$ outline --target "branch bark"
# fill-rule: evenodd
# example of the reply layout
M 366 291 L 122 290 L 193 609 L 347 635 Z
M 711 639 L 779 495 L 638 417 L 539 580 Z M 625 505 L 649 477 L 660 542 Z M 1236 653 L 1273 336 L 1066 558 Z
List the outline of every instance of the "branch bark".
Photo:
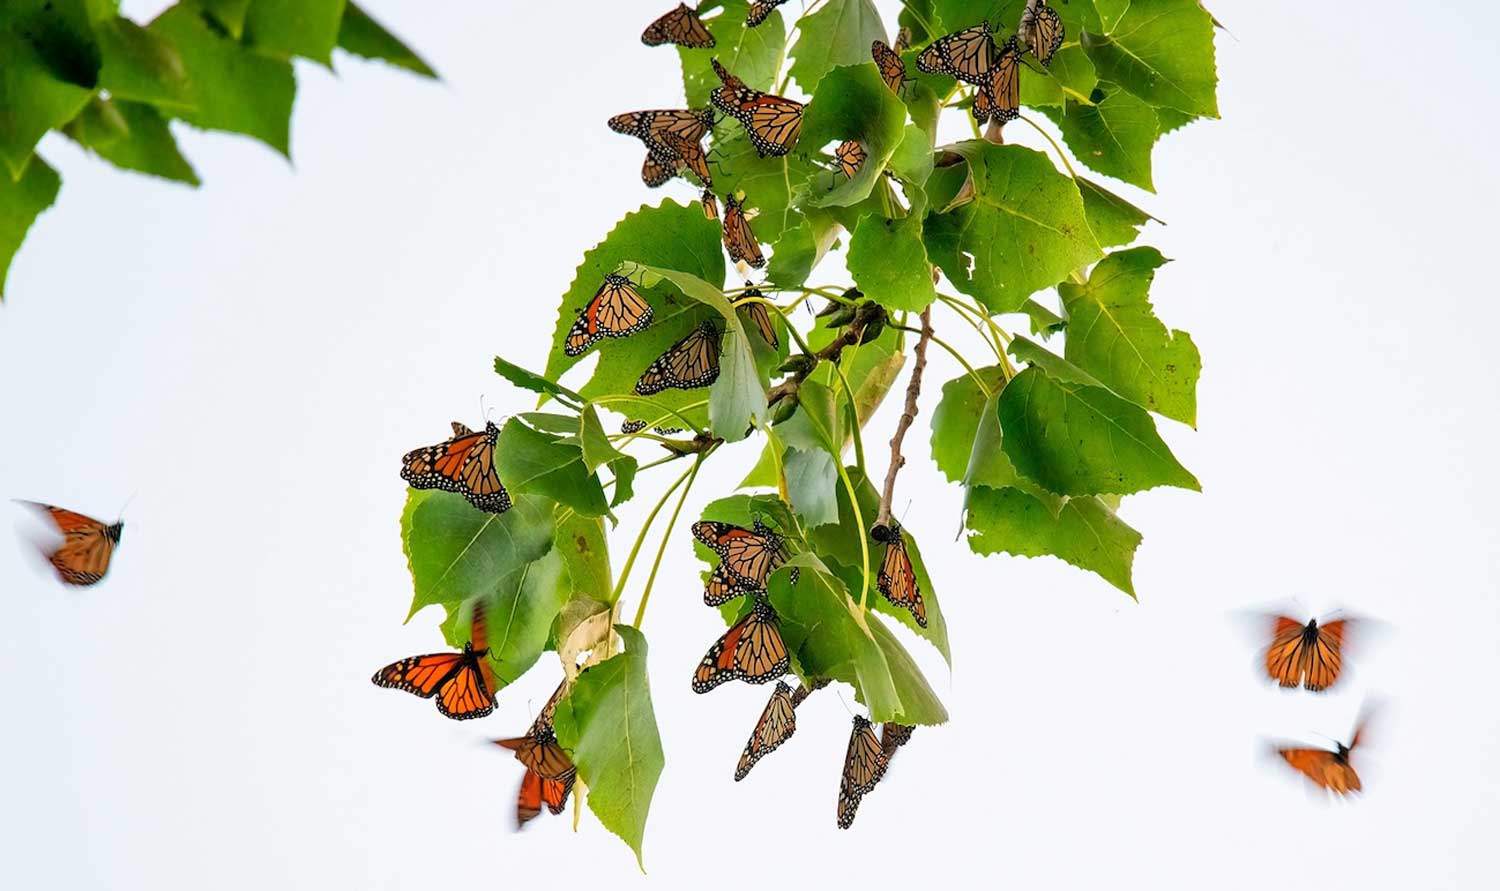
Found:
M 906 392 L 904 409 L 890 443 L 891 457 L 883 487 L 875 527 L 889 526 L 896 476 L 906 461 L 901 451 L 905 436 L 918 414 L 918 401 L 926 359 L 926 350 L 933 333 L 930 320 L 931 306 L 921 312 L 921 333 L 914 349 L 914 365 Z

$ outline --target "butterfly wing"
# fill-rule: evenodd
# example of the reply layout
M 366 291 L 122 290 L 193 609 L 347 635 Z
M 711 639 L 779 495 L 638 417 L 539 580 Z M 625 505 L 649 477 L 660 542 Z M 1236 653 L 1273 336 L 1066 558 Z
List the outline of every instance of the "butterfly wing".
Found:
M 567 335 L 563 351 L 570 356 L 579 356 L 596 342 L 607 337 L 615 338 L 628 336 L 649 327 L 653 317 L 652 307 L 635 291 L 633 283 L 627 278 L 613 273 L 605 276 L 600 288 L 582 311 Z
M 719 209 L 717 199 L 711 191 L 705 189 L 702 194 L 700 199 L 703 212 L 706 219 L 711 220 L 715 220 L 719 219 Z
M 716 41 L 696 12 L 683 3 L 661 16 L 649 25 L 642 33 L 642 42 L 649 47 L 670 43 L 689 48 L 709 48 L 714 46 Z
M 848 829 L 852 824 L 862 797 L 871 792 L 885 772 L 888 762 L 869 721 L 861 716 L 856 716 L 841 777 L 837 825 L 842 829 Z
M 1049 65 L 1052 57 L 1061 46 L 1065 35 L 1064 25 L 1058 12 L 1044 2 L 1039 2 L 1023 11 L 1020 30 L 1025 35 L 1032 52 L 1044 66 Z
M 1020 53 L 1016 40 L 1012 37 L 1001 52 L 991 71 L 988 89 L 990 100 L 989 114 L 992 120 L 1002 124 L 1019 117 Z
M 1362 787 L 1358 776 L 1346 758 L 1340 758 L 1337 753 L 1321 749 L 1303 748 L 1278 748 L 1278 753 L 1289 765 L 1303 774 L 1320 787 L 1342 795 L 1360 791 Z
M 525 824 L 539 815 L 544 804 L 552 814 L 562 814 L 576 778 L 576 772 L 571 772 L 563 779 L 548 779 L 531 770 L 527 770 L 523 776 L 518 796 L 517 811 L 517 828 L 523 828 Z
M 720 332 L 710 321 L 706 320 L 651 363 L 638 380 L 635 389 L 639 395 L 649 396 L 669 388 L 690 389 L 708 386 L 716 380 L 719 374 Z
M 669 133 L 663 136 L 662 141 L 688 169 L 692 171 L 705 187 L 712 185 L 712 174 L 708 165 L 707 156 L 698 142 L 678 135 Z
M 989 89 L 983 88 L 975 91 L 970 109 L 976 123 L 983 124 L 993 116 L 994 110 L 993 100 Z
M 766 261 L 755 235 L 743 212 L 743 206 L 732 195 L 727 200 L 722 222 L 722 236 L 727 251 L 734 262 L 742 261 L 755 268 L 764 267 Z
M 921 595 L 918 582 L 900 529 L 892 526 L 877 580 L 878 590 L 889 602 L 908 611 L 920 627 L 927 628 L 925 604 Z
M 917 67 L 924 72 L 945 74 L 977 86 L 986 86 L 989 81 L 989 74 L 994 62 L 994 49 L 988 22 L 940 37 L 919 54 L 916 59 Z
M 63 544 L 45 555 L 64 583 L 77 586 L 88 586 L 98 583 L 107 573 L 114 548 L 120 538 L 123 524 L 108 525 L 85 515 L 54 506 L 32 502 L 21 502 L 45 514 L 64 537 Z
M 451 652 L 417 656 L 397 661 L 379 670 L 371 679 L 376 686 L 402 690 L 424 698 L 430 698 L 436 694 L 441 685 L 460 669 L 464 660 L 464 654 Z
M 886 722 L 882 727 L 880 736 L 881 748 L 888 763 L 895 751 L 909 742 L 914 732 L 914 726 Z
M 570 770 L 563 778 L 554 779 L 542 778 L 542 797 L 550 812 L 554 814 L 562 814 L 576 779 L 576 770 Z
M 490 421 L 484 431 L 459 434 L 439 444 L 414 450 L 404 455 L 401 477 L 415 489 L 438 489 L 462 494 L 477 508 L 494 513 L 503 513 L 511 507 L 511 501 L 495 470 L 493 459 L 499 428 Z
M 737 765 L 734 777 L 737 782 L 743 779 L 760 759 L 777 748 L 795 733 L 795 709 L 791 695 L 791 687 L 783 682 L 778 682 L 750 737 Z
M 1307 652 L 1304 688 L 1313 692 L 1320 692 L 1334 685 L 1338 679 L 1342 668 L 1342 645 L 1345 627 L 1345 619 L 1319 625 L 1311 643 L 1303 642 Z
M 766 94 L 761 94 L 742 106 L 741 113 L 736 116 L 744 126 L 753 146 L 762 157 L 786 155 L 800 138 L 800 129 L 802 125 L 803 105 L 793 100 Z
M 904 61 L 898 52 L 880 40 L 874 40 L 871 47 L 871 55 L 884 81 L 891 90 L 898 93 L 908 77 Z
M 438 686 L 436 701 L 438 711 L 445 716 L 457 720 L 466 720 L 486 716 L 495 709 L 494 688 L 486 683 L 487 667 L 482 667 L 485 656 L 470 652 L 456 671 Z
M 757 302 L 748 302 L 737 307 L 749 320 L 758 331 L 764 340 L 774 349 L 779 346 L 779 341 L 770 312 L 764 303 Z M 760 291 L 751 289 L 732 299 L 733 303 L 738 304 L 742 301 L 754 297 L 764 297 Z
M 841 170 L 845 176 L 851 179 L 857 174 L 867 158 L 867 153 L 863 146 L 856 140 L 850 140 L 842 143 L 835 149 L 835 157 Z
M 698 693 L 704 693 L 730 680 L 741 679 L 753 684 L 764 683 L 778 678 L 785 674 L 789 666 L 789 656 L 780 634 L 777 616 L 770 604 L 764 601 L 757 601 L 751 611 L 717 640 L 704 657 L 695 673 L 691 688 Z
M 721 566 L 714 569 L 705 585 L 704 598 L 705 605 L 715 607 L 741 596 L 759 590 L 752 586 L 747 586 Z
M 675 169 L 672 162 L 659 159 L 656 154 L 648 151 L 642 166 L 641 175 L 643 181 L 648 187 L 655 188 L 661 186 L 675 175 Z M 570 344 L 572 336 L 570 332 Z
M 749 7 L 745 24 L 749 28 L 755 28 L 762 24 L 776 8 L 789 1 L 787 0 L 755 0 Z

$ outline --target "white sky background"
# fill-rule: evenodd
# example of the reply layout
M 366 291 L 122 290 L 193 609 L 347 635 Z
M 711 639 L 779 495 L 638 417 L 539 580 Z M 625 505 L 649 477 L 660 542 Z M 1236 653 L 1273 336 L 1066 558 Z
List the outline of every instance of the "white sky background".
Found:
M 848 833 L 833 824 L 850 714 L 830 690 L 800 709 L 798 736 L 736 785 L 732 767 L 769 690 L 737 684 L 695 696 L 688 675 L 723 625 L 702 603 L 685 520 L 676 533 L 644 624 L 667 763 L 647 827 L 645 879 L 629 851 L 586 814 L 579 834 L 547 814 L 522 835 L 511 832 L 519 765 L 481 741 L 522 731 L 559 676 L 550 655 L 481 722 L 447 722 L 429 704 L 368 683 L 380 664 L 441 646 L 433 611 L 402 627 L 411 589 L 399 540 L 399 456 L 491 406 L 501 416 L 531 403 L 490 371 L 494 353 L 541 369 L 561 295 L 582 255 L 630 208 L 692 193 L 681 182 L 651 194 L 639 184 L 640 146 L 604 128 L 611 113 L 681 103 L 675 52 L 641 47 L 637 33 L 668 1 L 576 5 L 377 2 L 368 5 L 442 71 L 442 85 L 343 57 L 339 76 L 299 63 L 292 167 L 248 139 L 180 132 L 206 185 L 198 192 L 114 171 L 54 136 L 43 145 L 65 186 L 16 259 L 0 319 L 0 492 L 109 516 L 137 489 L 113 572 L 96 590 L 69 591 L 35 573 L 23 539 L 0 547 L 0 661 L 11 674 L 0 752 L 0 872 L 12 888 L 643 886 L 928 882 L 1034 888 L 1474 887 L 1493 877 L 1499 779 L 1493 682 L 1500 673 L 1494 466 L 1497 293 L 1488 269 L 1498 196 L 1491 60 L 1500 16 L 1492 4 L 1216 2 L 1222 119 L 1169 135 L 1154 156 L 1159 197 L 1117 188 L 1169 223 L 1142 238 L 1171 257 L 1152 294 L 1162 319 L 1192 333 L 1204 356 L 1199 430 L 1158 422 L 1205 492 L 1156 491 L 1127 500 L 1123 516 L 1146 535 L 1135 564 L 1140 603 L 1060 561 L 977 556 L 950 540 L 961 500 L 925 456 L 931 400 L 913 432 L 897 498 L 921 540 L 954 635 L 952 675 L 926 644 L 907 638 L 954 717 L 948 727 L 919 730 Z M 1228 613 L 1297 596 L 1313 613 L 1344 607 L 1388 622 L 1335 695 L 1283 694 L 1256 681 L 1253 648 Z M 1390 701 L 1358 764 L 1368 793 L 1329 807 L 1263 754 L 1266 738 L 1345 737 L 1367 693 Z M 728 491 L 758 445 L 712 461 L 685 513 Z M 650 473 L 613 539 L 617 565 L 667 473 Z M 583 61 L 562 69 L 545 57 L 560 30 Z M 890 401 L 866 436 L 883 444 L 900 408 Z M 958 369 L 934 350 L 930 394 Z M 1006 136 L 1041 144 L 1019 123 Z M 940 311 L 941 333 L 964 339 Z

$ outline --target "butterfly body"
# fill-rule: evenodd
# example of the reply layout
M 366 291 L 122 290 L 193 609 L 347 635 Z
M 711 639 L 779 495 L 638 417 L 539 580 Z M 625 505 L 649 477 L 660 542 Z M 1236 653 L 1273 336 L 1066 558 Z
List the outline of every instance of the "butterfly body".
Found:
M 33 502 L 22 502 L 47 515 L 55 527 L 64 537 L 63 544 L 45 555 L 63 582 L 84 588 L 96 584 L 107 574 L 114 549 L 120 544 L 124 522 L 107 524 L 82 514 L 54 506 Z

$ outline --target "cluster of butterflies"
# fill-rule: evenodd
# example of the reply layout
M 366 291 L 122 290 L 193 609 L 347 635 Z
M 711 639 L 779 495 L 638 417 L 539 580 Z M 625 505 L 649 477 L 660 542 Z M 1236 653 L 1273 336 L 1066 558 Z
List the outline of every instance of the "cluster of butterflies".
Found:
M 1314 618 L 1305 623 L 1283 616 L 1274 616 L 1272 624 L 1272 641 L 1263 654 L 1264 671 L 1284 689 L 1303 688 L 1313 693 L 1330 689 L 1338 680 L 1343 666 L 1343 649 L 1347 632 L 1354 621 L 1346 618 L 1320 623 Z M 1350 760 L 1351 753 L 1360 743 L 1368 721 L 1367 712 L 1362 714 L 1349 743 L 1337 742 L 1334 750 L 1279 745 L 1274 749 L 1279 757 L 1318 786 L 1340 796 L 1362 791 L 1361 781 Z
M 1025 7 L 1017 32 L 997 47 L 988 21 L 936 39 L 916 57 L 916 65 L 925 73 L 944 74 L 976 87 L 970 112 L 978 123 L 993 121 L 1001 125 L 1019 116 L 1020 73 L 1023 51 L 1022 44 L 1044 66 L 1050 65 L 1053 56 L 1063 43 L 1065 30 L 1059 14 L 1043 1 Z M 876 58 L 884 73 L 889 63 Z

